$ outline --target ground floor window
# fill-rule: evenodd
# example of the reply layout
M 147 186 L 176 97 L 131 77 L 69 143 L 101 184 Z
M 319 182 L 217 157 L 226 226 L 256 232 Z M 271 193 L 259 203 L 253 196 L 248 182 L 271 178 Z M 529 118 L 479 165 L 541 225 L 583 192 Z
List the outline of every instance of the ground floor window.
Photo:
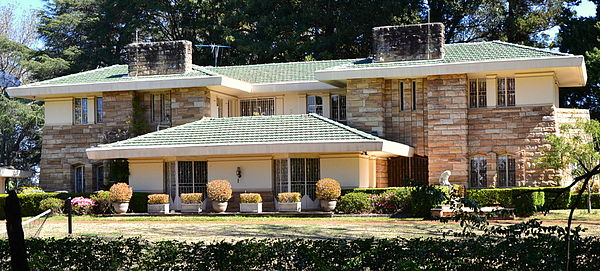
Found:
M 470 170 L 469 181 L 470 187 L 475 188 L 487 187 L 487 163 L 485 157 L 481 156 L 477 156 L 472 158 L 471 157 L 470 166 Z
M 274 192 L 275 194 L 283 192 L 298 192 L 303 195 L 307 195 L 314 201 L 316 197 L 316 191 L 315 189 L 316 183 L 320 178 L 320 159 L 316 158 L 291 158 L 289 159 L 278 159 L 274 160 Z
M 516 186 L 516 162 L 514 156 L 505 155 L 503 156 L 499 156 L 497 160 L 498 184 L 499 187 L 512 187 Z
M 80 192 L 84 192 L 85 188 L 85 166 L 83 165 L 77 165 L 75 166 L 74 167 L 74 185 L 75 189 L 74 189 L 76 193 Z
M 94 165 L 93 170 L 94 184 L 94 188 L 96 191 L 102 189 L 104 185 L 104 166 L 101 164 L 97 165 Z

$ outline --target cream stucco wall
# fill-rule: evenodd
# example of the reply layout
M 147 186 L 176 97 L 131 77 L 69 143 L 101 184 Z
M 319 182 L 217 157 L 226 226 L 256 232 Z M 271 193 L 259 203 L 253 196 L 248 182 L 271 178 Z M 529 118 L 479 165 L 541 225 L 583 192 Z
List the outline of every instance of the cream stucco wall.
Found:
M 333 178 L 340 182 L 342 188 L 354 188 L 361 187 L 359 188 L 375 187 L 375 160 L 369 159 L 368 157 L 356 155 L 321 155 L 320 161 L 321 173 L 321 178 Z
M 517 74 L 515 77 L 515 96 L 517 105 L 549 104 L 553 104 L 557 106 L 558 95 L 553 74 L 550 73 L 545 75 L 535 75 L 525 74 L 521 75 Z
M 66 99 L 46 100 L 45 103 L 45 124 L 50 125 L 67 125 L 72 124 L 73 120 L 72 119 L 73 112 L 72 114 L 72 98 L 64 98 Z
M 162 161 L 130 161 L 129 166 L 130 171 L 129 182 L 134 191 L 139 192 L 162 193 L 164 192 L 164 168 L 163 170 L 164 165 Z
M 244 192 L 245 191 L 270 191 L 272 186 L 272 161 L 270 157 L 265 157 L 261 158 L 254 158 L 241 160 L 242 158 L 235 159 L 235 158 L 230 159 L 208 160 L 208 180 L 225 179 L 230 181 L 234 191 Z M 242 176 L 238 182 L 236 174 L 237 167 L 240 167 Z

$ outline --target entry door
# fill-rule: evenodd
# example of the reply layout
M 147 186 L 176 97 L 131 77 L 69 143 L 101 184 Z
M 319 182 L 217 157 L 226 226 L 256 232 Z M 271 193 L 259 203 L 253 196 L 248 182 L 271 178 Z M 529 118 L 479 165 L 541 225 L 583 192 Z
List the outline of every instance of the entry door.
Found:
M 320 178 L 320 160 L 317 158 L 293 158 L 289 159 L 280 159 L 274 160 L 274 195 L 283 192 L 299 192 L 302 196 L 302 209 L 317 209 L 319 202 L 316 198 L 316 183 Z
M 168 187 L 171 201 L 171 209 L 176 210 L 181 210 L 181 201 L 180 197 L 182 193 L 202 193 L 204 198 L 206 198 L 206 186 L 208 177 L 207 172 L 207 161 L 179 161 L 175 163 L 170 163 L 167 167 L 167 183 L 166 187 Z

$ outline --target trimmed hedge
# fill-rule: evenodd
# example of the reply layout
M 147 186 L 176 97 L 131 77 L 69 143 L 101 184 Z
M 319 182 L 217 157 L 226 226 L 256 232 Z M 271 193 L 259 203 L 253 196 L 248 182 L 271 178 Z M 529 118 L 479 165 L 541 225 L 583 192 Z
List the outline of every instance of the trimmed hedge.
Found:
M 564 270 L 566 258 L 566 245 L 562 237 L 547 234 L 533 237 L 499 239 L 485 236 L 465 239 L 422 238 L 408 239 L 367 239 L 347 240 L 343 239 L 247 240 L 230 243 L 226 242 L 202 243 L 169 241 L 151 242 L 140 239 L 65 238 L 61 239 L 26 239 L 26 247 L 29 253 L 29 263 L 32 270 Z M 572 270 L 600 270 L 600 237 L 575 237 L 571 243 Z M 8 241 L 4 238 L 0 243 L 0 270 L 11 270 Z
M 512 201 L 515 208 L 515 214 L 518 216 L 530 216 L 543 207 L 545 202 L 544 193 L 543 191 L 529 189 L 527 188 L 512 188 L 513 196 Z
M 377 188 L 367 188 L 347 189 L 342 192 L 346 194 L 353 193 L 362 193 L 376 195 L 395 194 L 392 199 L 398 202 L 405 201 L 405 203 L 397 204 L 399 208 L 391 213 L 400 212 L 409 212 L 414 217 L 430 217 L 431 214 L 430 209 L 444 202 L 447 198 L 449 194 L 449 188 L 442 186 L 418 186 L 416 187 L 399 187 Z M 400 198 L 405 198 L 408 197 L 407 201 Z
M 353 214 L 362 213 L 366 213 L 371 212 L 373 208 L 371 204 L 371 200 L 370 199 L 371 195 L 366 193 L 360 192 L 353 192 L 341 196 L 337 203 L 337 206 L 335 210 L 337 212 Z
M 512 189 L 469 189 L 467 192 L 467 198 L 475 201 L 481 206 L 500 205 L 504 206 L 508 206 L 513 204 L 513 193 Z
M 591 204 L 593 209 L 600 209 L 600 193 L 592 193 L 591 196 Z M 586 193 L 582 194 L 581 202 L 580 200 L 578 207 L 578 208 L 585 209 L 587 209 L 588 205 L 587 200 L 588 195 L 589 194 Z M 572 194 L 572 199 L 575 200 L 577 196 L 577 194 Z

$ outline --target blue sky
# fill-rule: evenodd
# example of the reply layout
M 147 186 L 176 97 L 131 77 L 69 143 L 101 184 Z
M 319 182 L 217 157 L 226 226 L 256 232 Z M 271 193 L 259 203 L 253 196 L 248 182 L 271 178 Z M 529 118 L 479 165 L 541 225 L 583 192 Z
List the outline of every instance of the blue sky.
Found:
M 44 0 L 0 0 L 0 4 L 9 3 L 16 3 L 17 1 L 20 5 L 21 11 L 24 9 L 42 9 L 44 6 Z M 596 8 L 594 4 L 588 0 L 583 0 L 580 5 L 578 5 L 575 9 L 578 15 L 584 17 L 596 16 Z M 544 32 L 549 35 L 552 39 L 557 35 L 559 28 L 558 26 Z

